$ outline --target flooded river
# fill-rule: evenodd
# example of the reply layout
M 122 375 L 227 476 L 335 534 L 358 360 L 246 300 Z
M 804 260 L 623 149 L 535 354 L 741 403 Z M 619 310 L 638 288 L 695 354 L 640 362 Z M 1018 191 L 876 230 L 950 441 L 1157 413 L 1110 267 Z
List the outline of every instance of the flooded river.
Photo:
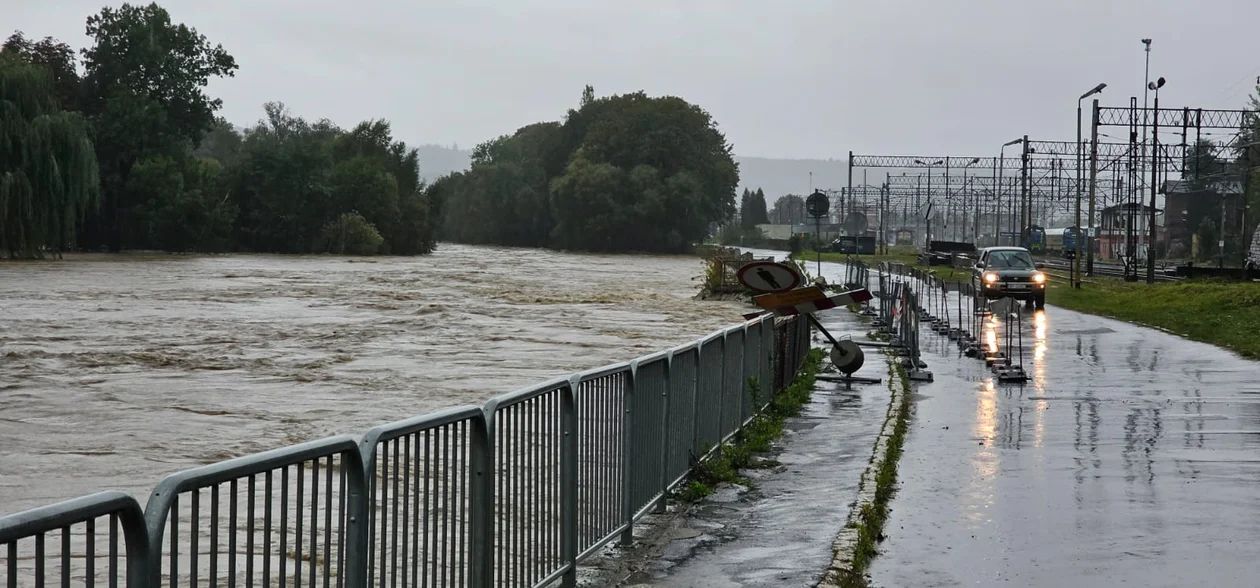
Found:
M 737 304 L 693 301 L 703 264 L 690 256 L 603 256 L 443 244 L 433 256 L 369 259 L 249 255 L 192 257 L 163 255 L 77 256 L 58 262 L 0 264 L 0 515 L 104 489 L 124 489 L 142 500 L 162 475 L 195 466 L 338 433 L 360 434 L 372 426 L 453 405 L 471 403 L 568 372 L 632 358 L 692 339 L 738 320 L 745 308 Z

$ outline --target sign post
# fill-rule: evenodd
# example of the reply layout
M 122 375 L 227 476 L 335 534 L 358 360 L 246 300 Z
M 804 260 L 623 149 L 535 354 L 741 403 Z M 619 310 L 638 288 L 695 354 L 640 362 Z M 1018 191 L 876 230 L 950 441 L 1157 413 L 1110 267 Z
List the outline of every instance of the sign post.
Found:
M 816 240 L 815 244 L 816 254 L 816 270 L 819 276 L 821 276 L 821 248 L 820 228 L 821 218 L 827 215 L 830 205 L 829 199 L 827 195 L 820 191 L 815 191 L 807 198 L 806 203 L 807 213 L 815 219 L 816 229 Z
M 924 250 L 930 252 L 931 248 L 931 227 L 933 212 L 933 208 L 932 201 L 930 199 L 920 206 L 920 212 L 926 221 L 926 234 Z

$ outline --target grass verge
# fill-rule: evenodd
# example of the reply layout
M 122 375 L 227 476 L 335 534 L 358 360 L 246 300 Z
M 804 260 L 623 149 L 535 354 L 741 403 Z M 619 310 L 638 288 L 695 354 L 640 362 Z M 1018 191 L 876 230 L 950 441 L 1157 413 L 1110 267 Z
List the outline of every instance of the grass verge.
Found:
M 718 484 L 729 482 L 747 484 L 747 480 L 738 474 L 741 469 L 778 465 L 774 461 L 758 459 L 757 455 L 770 450 L 772 442 L 783 434 L 785 419 L 799 414 L 802 408 L 810 399 L 825 353 L 819 349 L 810 349 L 804 363 L 792 384 L 771 399 L 769 405 L 715 454 L 708 459 L 695 465 L 690 478 L 675 491 L 675 498 L 689 502 L 696 502 L 711 494 Z M 755 399 L 760 396 L 760 388 L 755 378 L 750 378 L 748 391 Z
M 874 497 L 873 501 L 863 504 L 856 521 L 858 535 L 849 573 L 839 585 L 845 588 L 867 586 L 866 573 L 871 561 L 878 553 L 877 544 L 884 539 L 883 533 L 889 511 L 889 505 L 896 491 L 897 475 L 897 466 L 903 450 L 904 441 L 909 422 L 910 386 L 908 376 L 899 364 L 893 364 L 890 369 L 890 391 L 895 386 L 901 386 L 900 403 L 892 430 L 886 444 L 884 456 L 876 472 Z
M 1054 283 L 1047 289 L 1047 302 L 1064 308 L 1160 328 L 1190 339 L 1224 347 L 1251 359 L 1260 359 L 1260 284 L 1209 280 L 1189 280 L 1174 282 L 1162 282 L 1152 285 L 1109 278 L 1096 278 L 1078 290 L 1063 283 Z
M 830 588 L 864 588 L 868 586 L 867 573 L 870 563 L 878 554 L 878 544 L 884 540 L 884 530 L 890 509 L 890 503 L 896 491 L 898 463 L 902 453 L 910 416 L 910 382 L 907 374 L 898 363 L 889 362 L 889 388 L 894 400 L 890 403 L 888 417 L 875 444 L 870 466 L 863 475 L 859 489 L 858 507 L 850 513 L 849 520 L 837 539 L 833 562 L 818 586 Z

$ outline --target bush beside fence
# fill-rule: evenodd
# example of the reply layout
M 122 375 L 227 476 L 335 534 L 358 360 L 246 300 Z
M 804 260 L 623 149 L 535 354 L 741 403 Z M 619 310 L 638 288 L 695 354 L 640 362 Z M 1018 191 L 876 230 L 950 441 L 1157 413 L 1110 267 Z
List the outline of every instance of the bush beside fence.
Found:
M 172 474 L 156 485 L 143 512 L 134 498 L 120 492 L 104 492 L 0 518 L 0 586 L 241 586 L 302 585 L 331 587 L 410 586 L 533 587 L 558 581 L 574 586 L 577 564 L 612 540 L 630 541 L 636 519 L 663 506 L 669 492 L 724 441 L 730 439 L 795 378 L 810 347 L 810 325 L 800 316 L 789 319 L 759 318 L 680 347 L 492 398 L 483 406 L 458 407 L 374 428 L 357 441 L 351 436 L 337 436 Z M 753 378 L 762 383 L 755 399 L 747 383 Z

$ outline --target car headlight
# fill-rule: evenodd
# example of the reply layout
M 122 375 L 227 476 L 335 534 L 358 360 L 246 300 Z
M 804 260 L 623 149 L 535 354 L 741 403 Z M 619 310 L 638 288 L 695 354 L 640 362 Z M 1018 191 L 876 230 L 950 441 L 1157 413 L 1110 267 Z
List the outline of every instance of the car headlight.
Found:
M 988 272 L 983 275 L 984 281 L 988 283 L 995 283 L 998 279 L 998 275 L 992 272 Z
M 1032 277 L 1034 282 L 1042 285 L 1045 281 L 1045 275 L 1042 273 L 1035 273 Z

